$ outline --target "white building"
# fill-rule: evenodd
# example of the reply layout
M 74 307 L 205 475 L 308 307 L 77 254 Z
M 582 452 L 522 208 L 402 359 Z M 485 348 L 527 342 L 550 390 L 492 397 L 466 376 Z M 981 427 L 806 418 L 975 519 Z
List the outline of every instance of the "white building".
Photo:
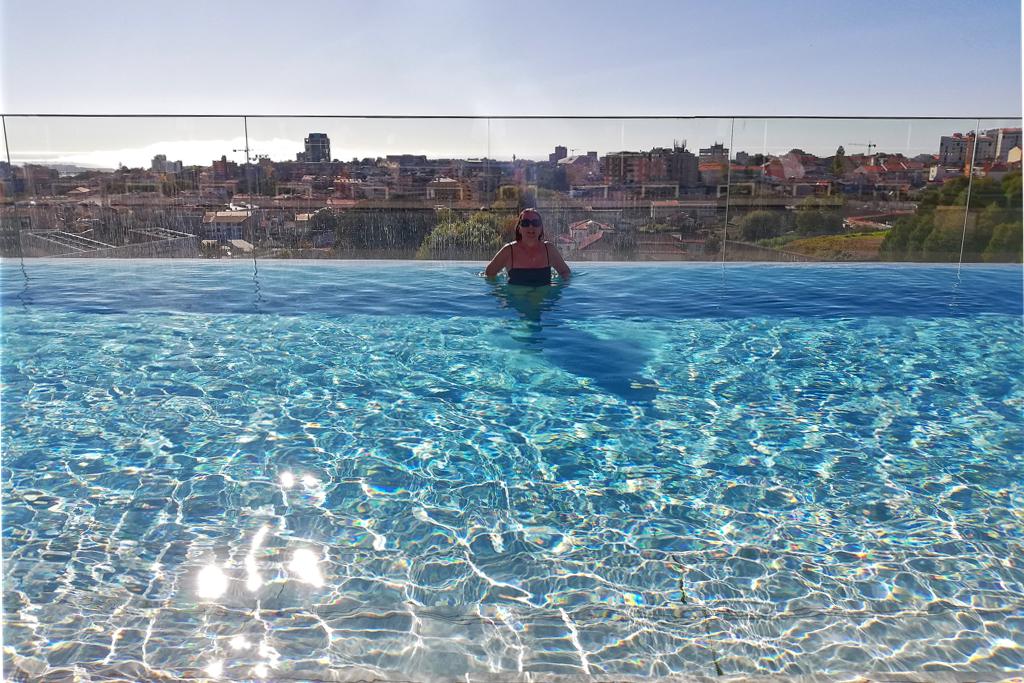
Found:
M 995 138 L 995 160 L 1005 162 L 1009 161 L 1008 155 L 1013 148 L 1022 146 L 1022 132 L 1021 128 L 1004 128 L 1002 129 L 994 129 L 986 132 L 987 136 Z
M 151 163 L 151 170 L 156 173 L 171 174 L 181 173 L 183 169 L 183 165 L 181 161 L 168 161 L 166 155 L 160 154 L 154 156 Z

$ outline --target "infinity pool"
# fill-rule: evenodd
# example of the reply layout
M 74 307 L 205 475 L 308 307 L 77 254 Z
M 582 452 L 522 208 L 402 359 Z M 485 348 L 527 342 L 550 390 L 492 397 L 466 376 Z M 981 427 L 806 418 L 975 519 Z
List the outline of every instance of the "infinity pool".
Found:
M 504 672 L 643 675 L 788 674 L 913 671 L 1000 672 L 1024 669 L 1024 335 L 1021 267 L 927 266 L 581 266 L 570 285 L 520 290 L 480 278 L 480 264 L 9 260 L 2 262 L 2 492 L 4 669 L 9 679 L 72 671 L 92 679 L 170 677 L 239 680 L 333 680 L 342 673 L 384 677 Z

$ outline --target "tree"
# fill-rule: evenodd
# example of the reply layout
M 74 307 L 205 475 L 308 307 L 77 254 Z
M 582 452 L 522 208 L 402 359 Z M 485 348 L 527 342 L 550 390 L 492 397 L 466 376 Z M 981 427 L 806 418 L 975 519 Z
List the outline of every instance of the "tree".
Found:
M 439 214 L 431 210 L 371 209 L 367 210 L 351 210 L 339 214 L 335 230 L 335 251 L 353 250 L 387 252 L 406 252 L 417 249 L 438 223 Z
M 417 259 L 467 259 L 490 258 L 504 243 L 514 229 L 516 216 L 504 216 L 479 211 L 467 220 L 461 220 L 451 210 L 445 210 L 438 213 L 437 227 L 426 237 L 417 253 Z
M 336 232 L 339 222 L 339 217 L 337 213 L 331 209 L 327 208 L 321 208 L 312 214 L 309 219 L 308 223 L 310 231 L 315 233 L 332 232 Z
M 842 216 L 839 212 L 817 209 L 799 211 L 796 218 L 796 233 L 801 236 L 810 236 L 842 234 L 844 226 Z
M 705 239 L 705 254 L 710 256 L 719 253 L 721 246 L 721 239 L 717 233 L 709 233 Z
M 496 195 L 496 200 L 491 208 L 500 209 L 507 209 L 511 210 L 516 209 L 520 210 L 520 198 L 523 191 L 520 187 L 512 185 L 506 185 L 498 188 Z
M 997 226 L 1008 221 L 1009 212 L 994 203 L 986 207 L 978 217 L 975 230 L 967 234 L 964 245 L 964 259 L 968 261 L 979 261 L 984 260 L 984 253 L 989 245 Z
M 748 214 L 738 221 L 738 225 L 742 239 L 747 242 L 755 242 L 759 239 L 771 238 L 780 236 L 782 231 L 782 220 L 776 212 L 759 210 Z
M 955 262 L 959 259 L 963 236 L 961 231 L 942 228 L 933 228 L 922 243 L 923 259 L 930 262 Z
M 968 177 L 959 176 L 944 183 L 939 192 L 939 205 L 948 206 L 956 204 L 958 199 L 967 189 L 969 182 Z M 958 205 L 964 205 L 964 201 Z
M 840 234 L 844 232 L 844 226 L 841 200 L 821 199 L 814 197 L 807 197 L 800 205 L 796 217 L 796 231 L 798 235 L 807 236 Z
M 845 152 L 844 147 L 840 145 L 837 149 L 836 152 L 833 163 L 833 175 L 842 175 L 844 171 Z
M 892 261 L 896 261 L 903 260 L 910 234 L 912 230 L 911 224 L 915 221 L 915 217 L 902 216 L 898 218 L 893 227 L 887 232 L 879 249 L 879 256 L 881 260 Z
M 612 243 L 613 255 L 617 260 L 634 260 L 639 248 L 638 232 L 634 229 L 629 229 L 623 232 L 616 232 Z
M 1006 200 L 1005 206 L 1019 210 L 1022 205 L 1022 174 L 1021 170 L 1014 170 L 1007 174 L 1001 179 L 1000 184 L 1004 192 Z
M 1017 222 L 1000 224 L 994 228 L 992 237 L 983 254 L 983 259 L 987 262 L 1021 262 L 1024 255 L 1024 226 L 1021 222 Z
M 1006 195 L 1001 184 L 990 178 L 976 178 L 970 188 L 970 209 L 979 209 L 995 203 L 1002 207 L 1006 199 Z M 967 189 L 966 186 L 958 196 L 955 205 L 967 206 Z

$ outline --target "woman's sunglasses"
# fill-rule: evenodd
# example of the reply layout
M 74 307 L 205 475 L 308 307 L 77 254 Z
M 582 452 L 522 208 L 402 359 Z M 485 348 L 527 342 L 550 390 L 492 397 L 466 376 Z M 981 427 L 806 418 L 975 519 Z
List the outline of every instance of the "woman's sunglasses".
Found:
M 530 219 L 524 218 L 520 220 L 519 227 L 542 227 L 542 220 L 538 218 L 539 219 Z

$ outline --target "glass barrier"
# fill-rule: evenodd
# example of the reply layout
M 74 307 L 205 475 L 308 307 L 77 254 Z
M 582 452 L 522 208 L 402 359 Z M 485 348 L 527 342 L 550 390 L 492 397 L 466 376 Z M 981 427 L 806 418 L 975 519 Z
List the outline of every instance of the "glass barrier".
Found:
M 4 229 L 2 244 L 3 256 L 100 258 L 195 257 L 215 240 L 221 243 L 228 237 L 219 218 L 209 219 L 211 215 L 233 211 L 232 197 L 244 183 L 246 139 L 243 118 L 163 117 L 4 117 L 8 162 L 3 167 Z
M 737 120 L 737 145 L 761 150 L 756 160 L 765 160 L 760 182 L 744 187 L 734 181 L 730 188 L 739 244 L 734 244 L 730 260 L 907 261 L 928 262 L 1017 261 L 1013 247 L 991 241 L 991 220 L 982 222 L 982 230 L 977 229 L 979 213 L 992 203 L 1012 213 L 1015 201 L 1008 189 L 1016 175 L 1009 157 L 1019 138 L 1020 121 L 940 120 Z M 786 150 L 784 141 L 800 138 L 819 145 L 842 140 L 830 155 L 828 148 Z M 976 183 L 989 194 L 984 201 L 971 195 Z M 753 245 L 786 253 L 757 252 Z M 993 191 L 1007 173 L 1011 177 L 997 191 Z
M 516 176 L 510 180 L 527 196 L 515 206 L 538 206 L 545 216 L 545 236 L 554 241 L 567 261 L 708 260 L 718 249 L 706 241 L 720 219 L 717 200 L 701 185 L 699 147 L 701 141 L 728 140 L 730 119 L 666 119 L 498 120 L 492 123 L 492 147 L 501 158 L 514 158 Z
M 496 189 L 488 184 L 498 170 L 487 157 L 487 120 L 481 119 L 339 118 L 252 118 L 247 124 L 257 161 L 269 181 L 259 197 L 247 199 L 258 209 L 264 229 L 255 242 L 258 254 L 276 258 L 332 258 L 439 259 L 468 256 L 459 225 L 479 207 L 490 208 Z M 276 146 L 291 147 L 291 158 L 265 154 Z M 484 253 L 472 254 L 483 259 Z
M 533 205 L 547 214 L 546 233 L 569 261 L 1015 261 L 1015 229 L 996 227 L 1014 224 L 1014 189 L 1020 170 L 1020 120 L 938 119 L 801 119 L 687 118 L 611 119 L 368 118 L 34 117 L 4 117 L 10 163 L 3 166 L 5 211 L 2 254 L 32 256 L 175 256 L 293 258 L 485 259 L 514 236 L 514 219 L 520 209 Z M 175 237 L 178 232 L 196 237 L 191 243 Z

